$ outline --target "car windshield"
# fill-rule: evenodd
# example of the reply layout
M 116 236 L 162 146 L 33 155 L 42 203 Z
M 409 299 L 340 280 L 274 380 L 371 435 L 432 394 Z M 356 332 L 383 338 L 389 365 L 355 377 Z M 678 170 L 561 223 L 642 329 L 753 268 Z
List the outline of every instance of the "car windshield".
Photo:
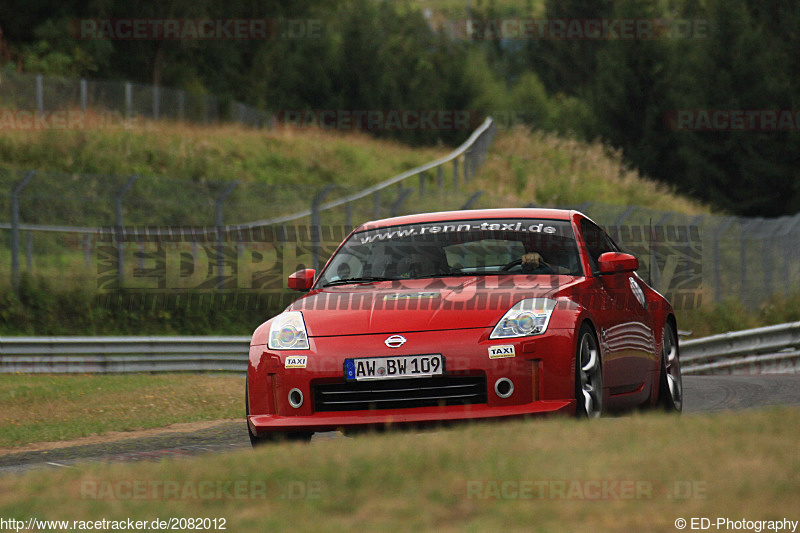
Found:
M 321 274 L 316 287 L 331 285 L 389 280 L 457 276 L 514 274 L 541 275 L 583 275 L 573 230 L 570 221 L 535 219 L 481 219 L 425 223 L 390 227 L 354 233 L 342 246 Z

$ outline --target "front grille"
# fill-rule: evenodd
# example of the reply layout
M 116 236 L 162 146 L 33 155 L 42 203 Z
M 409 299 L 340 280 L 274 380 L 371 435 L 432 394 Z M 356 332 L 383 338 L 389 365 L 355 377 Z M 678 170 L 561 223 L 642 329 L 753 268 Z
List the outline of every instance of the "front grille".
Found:
M 315 411 L 340 411 L 409 408 L 479 404 L 487 402 L 486 376 L 446 377 L 439 377 L 323 384 L 313 386 Z

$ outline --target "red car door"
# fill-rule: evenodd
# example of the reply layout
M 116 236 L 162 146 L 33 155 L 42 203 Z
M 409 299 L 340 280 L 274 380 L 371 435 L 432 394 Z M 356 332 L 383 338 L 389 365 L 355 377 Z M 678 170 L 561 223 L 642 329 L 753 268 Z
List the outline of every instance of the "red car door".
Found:
M 641 290 L 634 272 L 618 272 L 610 274 L 600 274 L 599 259 L 604 252 L 620 252 L 618 248 L 603 230 L 586 219 L 581 219 L 580 229 L 582 234 L 583 246 L 588 259 L 591 272 L 586 273 L 592 279 L 586 286 L 591 294 L 590 300 L 604 357 L 603 376 L 604 387 L 608 392 L 608 398 L 613 404 L 616 397 L 624 402 L 627 395 L 641 390 L 653 360 L 652 322 L 645 306 L 641 304 L 635 286 Z M 632 285 L 632 280 L 638 284 Z

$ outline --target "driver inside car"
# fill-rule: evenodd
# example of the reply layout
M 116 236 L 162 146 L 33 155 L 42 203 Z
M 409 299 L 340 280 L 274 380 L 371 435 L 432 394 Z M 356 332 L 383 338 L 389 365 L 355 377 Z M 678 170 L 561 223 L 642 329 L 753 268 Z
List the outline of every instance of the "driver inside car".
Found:
M 552 271 L 550 266 L 544 259 L 540 253 L 536 252 L 530 252 L 523 255 L 521 259 L 521 263 L 522 271 L 527 274 L 538 274 L 551 273 Z

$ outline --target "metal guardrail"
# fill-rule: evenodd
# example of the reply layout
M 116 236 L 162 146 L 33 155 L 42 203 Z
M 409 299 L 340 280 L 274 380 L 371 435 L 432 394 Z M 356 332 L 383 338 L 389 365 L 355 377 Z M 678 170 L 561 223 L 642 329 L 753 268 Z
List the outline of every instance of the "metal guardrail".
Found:
M 239 336 L 219 337 L 8 337 L 0 338 L 0 373 L 111 373 L 134 372 L 192 372 L 205 371 L 246 372 L 247 368 L 250 337 Z
M 322 211 L 343 205 L 366 197 L 409 178 L 441 166 L 456 159 L 461 156 L 465 156 L 464 164 L 465 180 L 468 179 L 470 170 L 474 171 L 481 161 L 471 161 L 467 156 L 485 157 L 485 152 L 494 134 L 494 121 L 489 117 L 475 130 L 465 142 L 449 154 L 433 161 L 406 171 L 377 184 L 345 197 L 318 205 L 317 210 Z M 313 207 L 312 208 L 284 216 L 235 225 L 233 229 L 242 229 L 280 224 L 295 220 L 312 215 Z M 489 139 L 480 146 L 481 151 L 473 153 L 469 151 L 482 137 L 485 133 L 489 134 Z M 458 174 L 457 166 L 454 174 Z
M 219 371 L 244 373 L 247 367 L 250 336 L 210 337 L 0 337 L 0 373 L 78 373 Z M 737 374 L 800 373 L 800 322 L 785 324 L 723 334 L 681 342 L 681 355 L 682 369 L 685 375 L 717 374 Z
M 681 361 L 683 374 L 688 375 L 717 374 L 743 374 L 800 373 L 800 321 L 784 324 L 721 334 L 699 339 L 681 342 Z

